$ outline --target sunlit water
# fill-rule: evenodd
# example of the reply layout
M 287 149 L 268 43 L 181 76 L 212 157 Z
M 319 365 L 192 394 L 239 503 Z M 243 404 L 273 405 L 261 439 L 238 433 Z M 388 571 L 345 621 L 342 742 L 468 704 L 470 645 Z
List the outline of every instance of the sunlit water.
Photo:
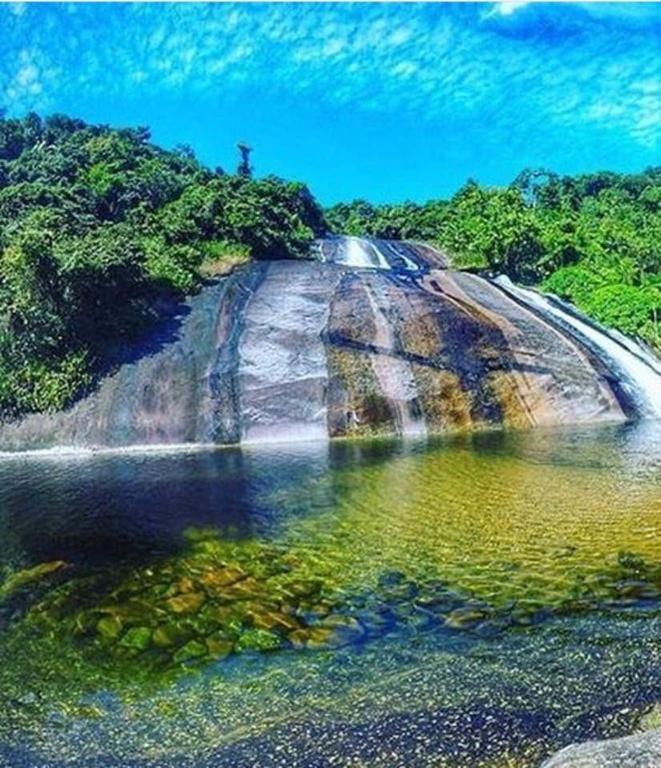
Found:
M 629 733 L 661 695 L 660 614 L 661 437 L 656 423 L 594 430 L 496 434 L 417 442 L 344 442 L 186 453 L 26 457 L 0 460 L 0 766 L 61 766 L 537 766 L 549 752 L 576 740 Z M 164 628 L 174 626 L 177 632 L 164 640 Z

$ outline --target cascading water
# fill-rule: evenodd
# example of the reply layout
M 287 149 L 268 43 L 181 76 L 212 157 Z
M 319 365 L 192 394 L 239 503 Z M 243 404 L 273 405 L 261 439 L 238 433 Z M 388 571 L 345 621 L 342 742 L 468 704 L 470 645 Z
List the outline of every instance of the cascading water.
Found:
M 500 276 L 494 281 L 500 286 L 527 305 L 537 310 L 584 343 L 616 374 L 622 387 L 637 406 L 640 415 L 653 418 L 661 417 L 661 365 L 643 348 L 632 340 L 620 334 L 615 335 L 591 322 L 587 317 L 582 316 L 572 307 L 551 296 L 546 296 L 534 290 L 514 285 L 506 276 Z
M 273 442 L 373 435 L 423 436 L 428 433 L 457 430 L 623 421 L 630 417 L 661 417 L 661 363 L 634 341 L 599 328 L 559 301 L 506 282 L 450 269 L 444 254 L 424 244 L 351 237 L 333 237 L 315 242 L 310 259 L 253 262 L 207 287 L 190 299 L 166 329 L 128 351 L 127 362 L 101 381 L 95 391 L 64 412 L 35 415 L 0 425 L 0 451 L 55 448 L 107 448 Z
M 340 238 L 329 238 L 324 240 L 316 241 L 315 246 L 321 260 L 325 262 L 339 264 L 354 268 L 365 269 L 371 268 L 388 269 L 389 265 L 381 256 L 378 251 L 362 238 L 349 236 Z
M 335 263 L 339 263 L 356 268 L 368 268 L 389 269 L 390 265 L 378 249 L 372 243 L 356 237 L 351 237 L 346 239 L 346 243 L 345 247 L 338 250 L 338 257 Z
M 316 242 L 313 250 L 322 261 L 339 264 L 358 269 L 372 269 L 417 272 L 429 269 L 430 266 L 445 266 L 445 259 L 439 252 L 420 244 L 352 236 L 327 238 Z
M 381 354 L 372 356 L 372 367 L 380 389 L 392 405 L 395 411 L 397 423 L 402 436 L 407 437 L 420 437 L 426 435 L 426 427 L 424 419 L 415 407 L 417 396 L 417 389 L 410 362 L 403 356 Z M 375 327 L 374 342 L 379 349 L 396 350 L 397 342 L 392 327 L 383 308 L 388 306 L 388 300 L 379 287 L 366 283 L 366 293 L 370 306 Z

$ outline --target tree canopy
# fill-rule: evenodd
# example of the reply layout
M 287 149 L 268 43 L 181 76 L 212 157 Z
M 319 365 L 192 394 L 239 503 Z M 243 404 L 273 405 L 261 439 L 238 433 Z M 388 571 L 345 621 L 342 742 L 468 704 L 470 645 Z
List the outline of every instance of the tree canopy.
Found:
M 90 384 L 108 348 L 135 335 L 158 316 L 162 296 L 193 291 L 204 275 L 212 274 L 243 258 L 279 258 L 305 255 L 311 239 L 325 230 L 323 212 L 304 185 L 271 177 L 255 180 L 244 174 L 231 175 L 203 167 L 186 146 L 168 152 L 152 144 L 147 128 L 114 129 L 59 115 L 43 118 L 31 113 L 22 119 L 0 119 L 0 415 L 63 407 Z

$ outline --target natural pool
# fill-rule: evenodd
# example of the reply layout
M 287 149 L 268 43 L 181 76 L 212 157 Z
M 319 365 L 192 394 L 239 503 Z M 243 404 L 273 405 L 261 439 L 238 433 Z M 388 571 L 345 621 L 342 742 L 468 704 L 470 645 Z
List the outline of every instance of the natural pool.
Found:
M 657 423 L 607 428 L 488 434 L 416 442 L 364 441 L 240 450 L 15 457 L 0 462 L 0 766 L 306 766 L 536 766 L 550 752 L 572 741 L 630 733 L 661 695 L 661 541 L 661 434 Z

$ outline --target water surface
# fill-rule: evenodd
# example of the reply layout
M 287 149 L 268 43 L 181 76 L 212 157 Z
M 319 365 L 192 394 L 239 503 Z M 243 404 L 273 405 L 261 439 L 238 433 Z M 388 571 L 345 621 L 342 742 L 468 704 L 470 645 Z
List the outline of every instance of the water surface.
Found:
M 118 453 L 16 457 L 0 462 L 0 623 L 0 764 L 15 766 L 439 766 L 534 766 L 551 751 L 575 740 L 629 733 L 661 695 L 659 632 L 661 572 L 661 440 L 657 423 L 604 428 L 489 434 L 422 441 L 353 441 L 161 454 Z

